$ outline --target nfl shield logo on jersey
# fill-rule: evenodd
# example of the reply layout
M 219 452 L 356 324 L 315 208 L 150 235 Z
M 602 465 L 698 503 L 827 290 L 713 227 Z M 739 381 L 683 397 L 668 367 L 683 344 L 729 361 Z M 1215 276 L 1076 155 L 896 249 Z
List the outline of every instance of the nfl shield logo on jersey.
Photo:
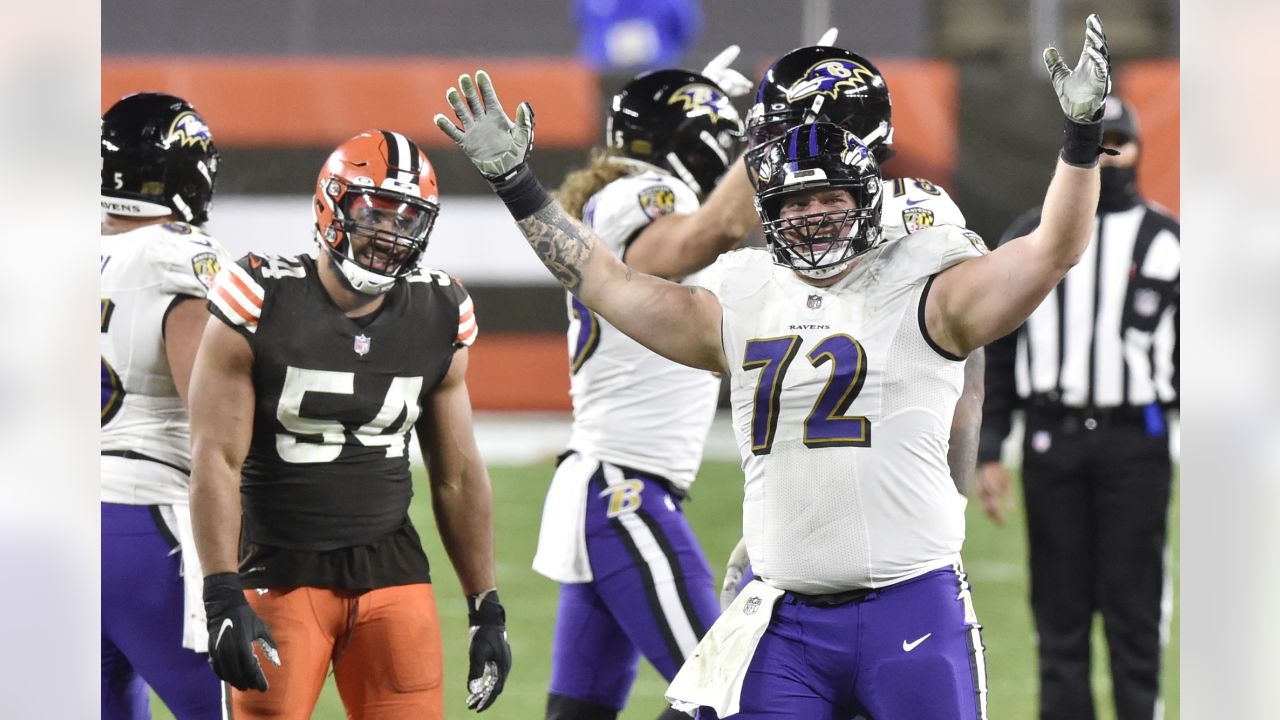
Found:
M 819 309 L 822 305 L 822 296 L 818 294 L 809 294 L 806 303 L 808 309 Z
M 762 603 L 760 596 L 751 596 L 746 602 L 743 607 L 743 613 L 747 615 L 753 615 L 758 611 Z
M 354 350 L 357 355 L 364 356 L 370 351 L 370 338 L 367 336 L 362 334 L 354 337 Z

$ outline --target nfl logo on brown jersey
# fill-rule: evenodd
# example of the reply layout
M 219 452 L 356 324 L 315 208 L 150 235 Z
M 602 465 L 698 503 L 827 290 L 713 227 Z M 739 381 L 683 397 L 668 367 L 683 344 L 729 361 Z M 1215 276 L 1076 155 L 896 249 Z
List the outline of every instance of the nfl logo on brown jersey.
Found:
M 367 336 L 362 334 L 354 337 L 354 344 L 353 348 L 356 354 L 363 356 L 367 354 L 370 350 L 370 338 Z

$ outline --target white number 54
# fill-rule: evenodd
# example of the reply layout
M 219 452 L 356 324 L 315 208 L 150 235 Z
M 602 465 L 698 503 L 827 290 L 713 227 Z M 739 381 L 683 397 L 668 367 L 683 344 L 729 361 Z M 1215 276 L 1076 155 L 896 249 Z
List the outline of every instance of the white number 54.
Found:
M 295 463 L 313 463 L 334 461 L 340 454 L 345 442 L 345 428 L 340 422 L 306 417 L 301 414 L 301 404 L 306 393 L 313 392 L 350 395 L 354 393 L 354 373 L 316 370 L 288 367 L 283 388 L 277 409 L 277 419 L 288 432 L 276 435 L 276 450 L 283 460 Z M 405 450 L 405 436 L 421 413 L 417 400 L 423 384 L 423 377 L 396 377 L 392 381 L 379 412 L 372 420 L 354 431 L 355 439 L 367 447 L 386 447 L 386 457 L 401 457 Z M 391 423 L 404 412 L 404 420 L 393 432 L 387 432 Z M 299 436 L 320 436 L 321 443 L 300 441 Z

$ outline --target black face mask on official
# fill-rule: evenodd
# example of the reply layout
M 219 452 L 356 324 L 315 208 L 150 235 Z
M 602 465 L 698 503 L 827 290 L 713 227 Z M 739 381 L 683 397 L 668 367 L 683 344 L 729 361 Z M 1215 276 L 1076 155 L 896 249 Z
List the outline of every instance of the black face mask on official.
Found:
M 1099 210 L 1108 211 L 1124 210 L 1134 206 L 1138 201 L 1136 186 L 1136 166 L 1125 167 L 1105 166 L 1100 169 L 1101 186 L 1098 206 Z

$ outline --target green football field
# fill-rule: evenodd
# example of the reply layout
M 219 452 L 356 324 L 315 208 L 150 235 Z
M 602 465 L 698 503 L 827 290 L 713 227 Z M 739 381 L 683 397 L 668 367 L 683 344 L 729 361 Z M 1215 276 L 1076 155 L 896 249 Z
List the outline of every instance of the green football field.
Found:
M 557 595 L 556 585 L 529 569 L 535 549 L 543 495 L 553 472 L 552 462 L 531 465 L 490 467 L 495 496 L 499 587 L 507 611 L 514 666 L 503 695 L 482 717 L 488 720 L 526 720 L 542 716 L 549 673 L 549 658 Z M 990 718 L 1023 719 L 1036 717 L 1036 688 L 1034 640 L 1028 603 L 1025 539 L 1021 516 L 1017 512 L 1003 529 L 992 525 L 975 502 L 970 504 L 964 555 L 987 650 Z M 465 718 L 466 630 L 465 603 L 434 529 L 424 476 L 419 472 L 419 493 L 411 512 L 431 558 L 444 640 L 446 717 Z M 685 509 L 717 574 L 723 573 L 723 561 L 740 535 L 741 471 L 736 463 L 706 462 Z M 1178 719 L 1179 635 L 1177 494 L 1175 490 L 1171 536 L 1175 598 L 1170 638 L 1164 657 L 1163 684 L 1167 719 Z M 663 707 L 664 680 L 645 664 L 621 719 L 630 720 L 652 719 Z M 1100 718 L 1113 718 L 1106 655 L 1099 624 L 1095 629 L 1094 682 Z M 324 720 L 346 717 L 331 680 L 322 695 L 312 717 Z M 153 696 L 156 718 L 172 717 Z

